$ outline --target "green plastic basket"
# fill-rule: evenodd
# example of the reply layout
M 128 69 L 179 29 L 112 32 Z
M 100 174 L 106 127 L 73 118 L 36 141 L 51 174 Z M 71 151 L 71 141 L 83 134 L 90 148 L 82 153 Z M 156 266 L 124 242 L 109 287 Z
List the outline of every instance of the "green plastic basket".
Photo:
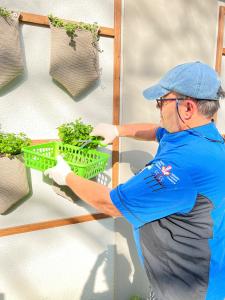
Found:
M 43 171 L 56 165 L 56 158 L 60 153 L 70 166 L 73 172 L 78 175 L 85 178 L 89 179 L 94 177 L 105 170 L 108 160 L 109 154 L 101 152 L 94 150 L 85 149 L 81 149 L 78 147 L 66 144 L 59 142 L 49 142 L 51 143 L 40 144 L 32 146 L 28 146 L 23 148 L 24 160 L 27 167 L 42 171 Z

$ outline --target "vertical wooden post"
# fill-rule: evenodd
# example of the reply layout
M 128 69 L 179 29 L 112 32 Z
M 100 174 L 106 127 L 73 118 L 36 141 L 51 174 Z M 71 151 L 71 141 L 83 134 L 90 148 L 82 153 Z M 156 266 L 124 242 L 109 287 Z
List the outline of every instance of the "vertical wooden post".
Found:
M 113 125 L 119 125 L 120 121 L 120 76 L 121 54 L 121 10 L 122 12 L 121 4 L 121 0 L 114 0 L 114 30 L 115 34 L 114 39 L 114 61 L 113 84 Z M 119 139 L 117 138 L 113 144 L 112 151 L 113 149 L 112 158 L 112 186 L 113 188 L 118 185 L 119 171 Z
M 215 69 L 220 76 L 221 73 L 222 63 L 223 49 L 223 45 L 224 27 L 224 18 L 225 8 L 224 6 L 220 6 L 219 9 L 218 27 L 217 44 L 216 60 Z

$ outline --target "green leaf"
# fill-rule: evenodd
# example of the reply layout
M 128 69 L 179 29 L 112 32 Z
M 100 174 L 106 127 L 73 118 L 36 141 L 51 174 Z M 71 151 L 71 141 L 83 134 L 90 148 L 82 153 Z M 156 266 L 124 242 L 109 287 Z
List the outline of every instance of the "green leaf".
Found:
M 65 29 L 67 34 L 71 39 L 71 45 L 75 44 L 76 30 L 86 30 L 91 32 L 92 36 L 93 39 L 92 44 L 99 52 L 103 52 L 103 51 L 99 49 L 98 44 L 99 38 L 98 31 L 99 27 L 97 23 L 98 22 L 96 22 L 92 24 L 81 22 L 66 22 L 59 18 L 54 16 L 51 14 L 48 15 L 48 16 L 50 23 L 51 21 L 52 26 Z
M 132 296 L 131 296 L 130 300 L 141 300 L 141 297 L 136 295 Z
M 58 135 L 61 141 L 64 143 L 80 147 L 85 143 L 81 141 L 91 140 L 92 142 L 88 143 L 84 148 L 89 149 L 96 149 L 102 140 L 102 137 L 98 137 L 92 136 L 90 135 L 94 127 L 89 124 L 84 124 L 81 119 L 81 118 L 77 119 L 73 122 L 63 124 L 58 127 Z
M 5 17 L 9 17 L 11 14 L 11 12 L 5 8 L 1 7 L 0 8 L 0 16 Z
M 28 146 L 31 144 L 31 140 L 23 133 L 16 134 L 12 133 L 4 133 L 0 132 L 0 155 L 4 156 L 8 156 L 8 157 L 22 153 L 21 152 L 23 147 Z

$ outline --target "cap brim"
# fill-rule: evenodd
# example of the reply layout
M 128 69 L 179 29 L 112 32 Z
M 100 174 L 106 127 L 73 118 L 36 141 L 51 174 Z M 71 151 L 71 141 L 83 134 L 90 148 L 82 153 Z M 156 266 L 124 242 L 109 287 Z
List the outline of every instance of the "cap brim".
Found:
M 164 88 L 158 84 L 155 85 L 143 91 L 143 95 L 146 99 L 150 100 L 154 100 L 163 96 L 169 93 L 170 91 Z

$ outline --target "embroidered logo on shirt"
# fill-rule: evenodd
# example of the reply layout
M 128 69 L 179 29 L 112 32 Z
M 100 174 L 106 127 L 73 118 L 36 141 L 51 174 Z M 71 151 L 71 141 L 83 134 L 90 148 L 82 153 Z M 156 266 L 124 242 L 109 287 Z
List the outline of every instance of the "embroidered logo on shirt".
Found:
M 166 176 L 167 179 L 174 184 L 176 184 L 179 180 L 179 179 L 172 171 L 172 167 L 171 165 L 167 166 L 166 166 L 164 162 L 160 160 L 161 161 L 156 162 L 155 166 L 160 170 L 157 170 L 155 171 L 161 173 L 164 178 Z
M 171 183 L 175 184 L 178 182 L 179 178 L 173 173 L 172 172 L 172 166 L 170 165 L 164 165 L 166 164 L 162 161 L 159 161 L 154 164 L 147 166 L 144 168 L 149 170 L 153 168 L 153 166 L 155 167 L 155 171 L 151 173 L 152 174 L 148 176 L 144 178 L 144 179 L 149 186 L 154 192 L 160 190 L 164 188 L 166 188 L 165 181 L 165 179 L 168 179 Z
M 168 165 L 170 166 L 165 167 L 167 166 L 163 166 L 161 169 L 162 173 L 166 176 L 169 176 L 170 175 L 170 171 L 172 168 L 172 166 Z

